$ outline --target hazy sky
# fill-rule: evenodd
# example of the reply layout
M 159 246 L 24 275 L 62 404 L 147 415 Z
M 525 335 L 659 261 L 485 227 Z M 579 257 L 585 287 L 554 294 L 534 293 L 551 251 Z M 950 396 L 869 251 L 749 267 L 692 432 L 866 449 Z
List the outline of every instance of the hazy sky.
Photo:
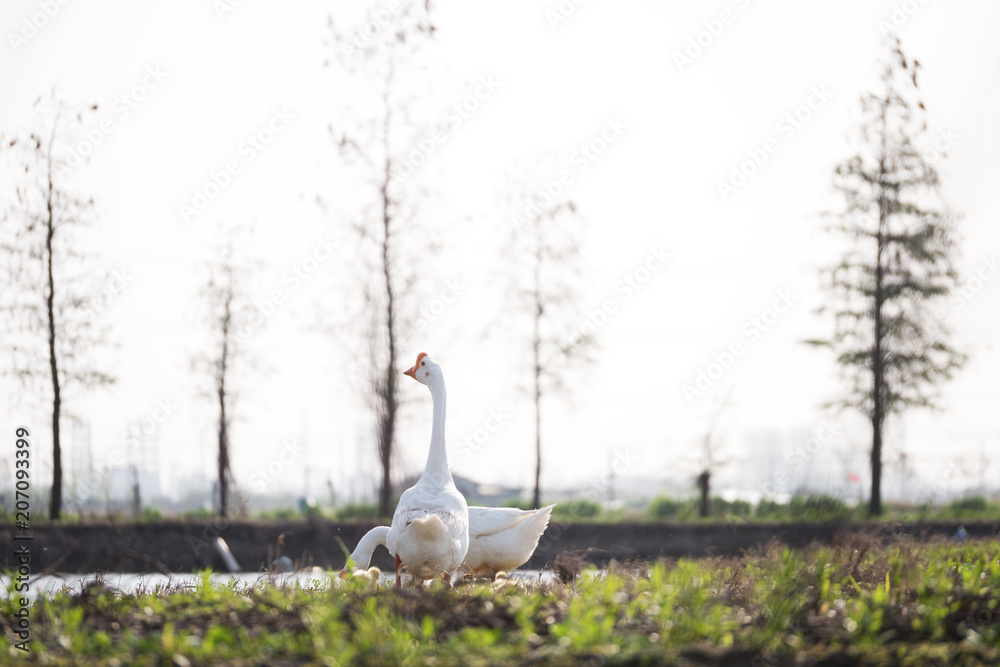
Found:
M 425 350 L 443 364 L 449 389 L 448 434 L 452 452 L 499 413 L 504 423 L 468 456 L 453 456 L 453 469 L 485 481 L 528 486 L 533 474 L 533 413 L 517 386 L 528 379 L 496 279 L 503 269 L 496 245 L 508 215 L 499 207 L 505 176 L 516 162 L 554 151 L 567 157 L 568 189 L 588 223 L 581 323 L 610 300 L 612 312 L 598 329 L 598 362 L 577 376 L 571 401 L 556 397 L 546 405 L 544 483 L 550 485 L 588 484 L 601 476 L 619 451 L 629 461 L 625 475 L 668 479 L 693 474 L 692 454 L 714 400 L 731 385 L 734 406 L 727 429 L 732 454 L 748 462 L 762 455 L 746 445 L 748 432 L 816 429 L 838 385 L 832 359 L 799 343 L 830 332 L 830 322 L 812 313 L 823 301 L 816 270 L 835 256 L 818 214 L 839 204 L 831 191 L 831 169 L 850 153 L 859 96 L 874 83 L 882 27 L 895 21 L 907 52 L 919 59 L 931 139 L 941 135 L 949 157 L 936 161 L 948 205 L 963 213 L 960 265 L 964 283 L 1000 253 L 998 206 L 990 185 L 1000 180 L 1000 48 L 996 36 L 1000 7 L 990 1 L 805 3 L 779 0 L 696 3 L 592 0 L 556 22 L 554 2 L 462 3 L 444 0 L 436 7 L 437 41 L 427 52 L 427 78 L 413 81 L 433 124 L 447 122 L 455 104 L 479 93 L 475 105 L 413 176 L 436 190 L 443 253 L 427 262 L 434 272 L 421 311 L 457 283 L 458 295 L 423 331 L 409 333 L 404 361 Z M 188 369 L 188 358 L 207 341 L 194 307 L 198 273 L 225 225 L 254 223 L 254 251 L 266 263 L 255 288 L 263 299 L 275 288 L 288 297 L 250 341 L 272 370 L 247 386 L 233 438 L 234 474 L 243 485 L 293 438 L 308 446 L 274 483 L 278 488 L 300 488 L 307 467 L 314 496 L 328 475 L 338 486 L 355 472 L 360 438 L 373 470 L 367 415 L 349 380 L 353 349 L 310 329 L 321 311 L 342 312 L 351 295 L 348 221 L 355 201 L 325 127 L 352 98 L 325 63 L 328 14 L 345 30 L 364 27 L 363 3 L 206 2 L 139 3 L 111 0 L 60 4 L 16 0 L 0 11 L 0 131 L 10 135 L 29 127 L 34 99 L 56 87 L 71 103 L 97 103 L 111 127 L 78 177 L 97 199 L 100 265 L 130 277 L 107 311 L 122 349 L 114 358 L 117 386 L 73 401 L 67 407 L 90 423 L 96 460 L 121 451 L 127 422 L 152 418 L 159 400 L 176 405 L 158 427 L 163 477 L 214 470 L 212 415 Z M 951 458 L 998 451 L 1000 280 L 989 278 L 948 314 L 958 345 L 973 357 L 958 379 L 944 388 L 939 414 L 914 413 L 890 427 L 889 453 L 907 450 L 917 471 L 932 482 Z M 402 378 L 408 407 L 399 435 L 408 471 L 422 467 L 429 434 L 430 404 L 425 388 Z M 699 400 L 688 401 L 682 389 L 736 342 L 744 351 Z M 861 471 L 868 432 L 848 418 L 815 462 L 854 446 Z M 203 211 L 186 221 L 181 211 L 232 160 L 241 169 Z M 18 423 L 32 424 L 45 444 L 43 409 L 4 400 L 0 416 L 6 434 Z M 717 185 L 763 146 L 772 147 L 766 161 L 741 187 L 723 197 Z M 318 251 L 321 238 L 341 245 L 298 285 L 282 279 Z M 38 31 L 31 24 L 47 3 L 59 9 Z M 607 148 L 599 155 L 578 152 L 603 134 Z M 328 216 L 314 202 L 318 194 L 339 206 Z

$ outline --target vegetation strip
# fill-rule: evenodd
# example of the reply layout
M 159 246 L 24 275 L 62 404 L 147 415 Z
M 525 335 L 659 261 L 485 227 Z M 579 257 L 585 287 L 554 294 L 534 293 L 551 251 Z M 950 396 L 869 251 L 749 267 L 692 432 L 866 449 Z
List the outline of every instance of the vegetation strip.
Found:
M 64 593 L 40 600 L 34 607 L 30 661 L 49 664 L 139 665 L 162 657 L 176 664 L 349 664 L 448 665 L 524 664 L 833 665 L 994 665 L 1000 663 L 1000 543 L 992 539 L 922 544 L 905 538 L 884 549 L 873 537 L 854 535 L 835 547 L 815 546 L 797 551 L 775 544 L 740 556 L 612 565 L 605 572 L 582 568 L 582 561 L 562 557 L 555 570 L 564 583 L 532 584 L 502 578 L 496 582 L 468 582 L 450 590 L 439 584 L 395 591 L 361 576 L 311 587 L 260 585 L 213 586 L 206 575 L 198 587 L 119 595 L 98 583 L 75 596 Z M 14 656 L 13 600 L 4 600 L 0 653 Z

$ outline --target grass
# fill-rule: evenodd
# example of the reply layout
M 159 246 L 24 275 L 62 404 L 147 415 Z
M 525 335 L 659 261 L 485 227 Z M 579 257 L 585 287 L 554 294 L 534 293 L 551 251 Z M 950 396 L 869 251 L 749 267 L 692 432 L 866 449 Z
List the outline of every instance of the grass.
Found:
M 679 499 L 662 496 L 653 499 L 645 508 L 645 519 L 650 521 L 715 522 L 730 520 L 769 522 L 897 522 L 975 520 L 1000 520 L 1000 503 L 988 501 L 981 496 L 973 496 L 953 501 L 949 505 L 937 506 L 926 503 L 916 506 L 886 505 L 884 514 L 876 518 L 869 517 L 867 503 L 850 506 L 840 499 L 824 495 L 795 495 L 786 504 L 763 498 L 756 506 L 741 500 L 729 501 L 716 497 L 710 498 L 710 516 L 705 518 L 698 517 L 699 500 L 693 498 Z M 628 516 L 629 520 L 642 517 Z
M 335 578 L 311 589 L 294 586 L 213 586 L 206 578 L 191 590 L 154 590 L 120 596 L 98 584 L 75 597 L 65 593 L 39 601 L 32 610 L 30 662 L 59 665 L 200 664 L 303 664 L 484 665 L 517 663 L 546 665 L 649 664 L 706 665 L 1000 665 L 1000 543 L 990 540 L 920 544 L 902 539 L 884 548 L 876 537 L 855 535 L 838 546 L 791 550 L 775 544 L 737 558 L 686 559 L 648 564 L 612 564 L 605 573 L 585 568 L 578 558 L 562 557 L 555 568 L 564 582 L 547 585 L 518 583 L 513 580 L 395 590 L 359 576 L 343 582 Z M 0 655 L 15 656 L 8 629 L 0 639 Z M 0 602 L 5 620 L 13 617 L 14 601 Z
M 580 523 L 621 522 L 651 522 L 712 523 L 737 521 L 742 522 L 897 522 L 1000 520 L 1000 503 L 975 495 L 955 500 L 946 505 L 933 505 L 927 502 L 917 505 L 885 504 L 883 516 L 874 518 L 869 517 L 867 503 L 862 502 L 852 506 L 840 499 L 825 495 L 794 495 L 787 504 L 764 499 L 755 505 L 743 500 L 728 501 L 719 497 L 710 498 L 710 516 L 703 518 L 699 516 L 699 499 L 690 497 L 678 498 L 663 496 L 617 509 L 609 510 L 589 499 L 562 500 L 557 503 L 552 516 L 558 521 Z M 254 512 L 240 519 L 270 521 L 328 520 L 345 523 L 380 521 L 388 522 L 392 517 L 379 517 L 378 506 L 370 504 L 350 504 L 333 509 L 324 509 L 314 505 L 303 508 L 291 507 Z M 169 521 L 203 521 L 216 519 L 216 513 L 204 508 L 166 515 L 154 508 L 145 508 L 141 515 L 135 516 L 126 512 L 87 512 L 82 515 L 65 513 L 60 524 L 102 524 L 111 521 L 142 523 Z M 506 501 L 503 506 L 531 509 L 530 501 L 514 500 Z M 0 522 L 13 522 L 13 513 L 0 508 Z M 55 525 L 39 514 L 34 521 L 35 525 Z

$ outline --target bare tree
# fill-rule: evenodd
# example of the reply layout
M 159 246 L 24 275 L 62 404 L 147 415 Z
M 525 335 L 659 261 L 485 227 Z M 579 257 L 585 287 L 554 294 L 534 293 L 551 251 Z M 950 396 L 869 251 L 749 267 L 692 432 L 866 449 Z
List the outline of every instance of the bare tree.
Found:
M 700 443 L 698 463 L 699 473 L 696 477 L 700 495 L 699 513 L 702 518 L 710 515 L 710 483 L 712 475 L 720 469 L 734 462 L 736 458 L 723 455 L 726 445 L 727 435 L 724 425 L 724 421 L 732 406 L 731 396 L 733 392 L 731 388 L 722 395 L 713 409 L 708 421 L 708 425 Z
M 235 486 L 231 468 L 231 435 L 236 403 L 239 395 L 236 386 L 255 365 L 245 346 L 245 340 L 240 331 L 240 324 L 247 321 L 247 316 L 253 308 L 247 289 L 251 267 L 249 263 L 237 258 L 238 241 L 231 238 L 217 254 L 220 259 L 208 267 L 208 277 L 199 295 L 204 309 L 203 317 L 211 336 L 211 343 L 206 349 L 195 354 L 192 360 L 192 369 L 211 378 L 211 397 L 217 408 L 216 434 L 218 447 L 217 466 L 217 482 L 220 516 L 226 516 L 230 508 L 230 489 Z
M 518 168 L 519 178 L 511 182 L 507 195 L 511 216 L 504 221 L 507 231 L 503 265 L 509 288 L 507 293 L 513 307 L 506 314 L 509 320 L 511 313 L 525 325 L 524 337 L 518 330 L 519 340 L 526 342 L 530 380 L 529 392 L 534 406 L 535 426 L 535 460 L 533 506 L 541 507 L 541 491 L 543 406 L 545 397 L 559 389 L 564 394 L 568 388 L 565 381 L 570 373 L 591 361 L 589 354 L 594 344 L 593 331 L 573 327 L 579 322 L 581 294 L 579 290 L 582 261 L 580 246 L 583 235 L 583 221 L 574 202 L 566 197 L 539 196 L 546 179 L 529 177 L 531 173 L 540 173 L 547 159 L 543 159 L 533 167 Z
M 413 169 L 413 143 L 424 127 L 412 119 L 416 96 L 411 75 L 417 71 L 418 52 L 432 39 L 435 31 L 430 15 L 430 1 L 401 1 L 387 21 L 376 21 L 371 24 L 383 26 L 372 34 L 354 35 L 340 33 L 330 19 L 331 38 L 327 43 L 340 70 L 363 96 L 368 95 L 370 107 L 356 112 L 347 111 L 330 126 L 331 137 L 340 156 L 361 176 L 366 191 L 363 195 L 367 202 L 353 225 L 358 243 L 355 264 L 362 293 L 362 315 L 353 321 L 362 321 L 367 363 L 362 389 L 372 413 L 381 471 L 379 513 L 390 517 L 392 510 L 396 431 L 400 407 L 399 361 L 404 333 L 412 327 L 417 309 L 406 305 L 418 280 L 419 257 L 433 254 L 434 249 L 421 225 L 421 209 L 428 196 L 409 178 Z
M 840 304 L 826 309 L 834 314 L 835 330 L 832 338 L 807 342 L 832 348 L 851 388 L 841 404 L 865 414 L 872 424 L 870 515 L 882 514 L 881 491 L 884 425 L 888 417 L 912 407 L 933 407 L 933 390 L 962 366 L 966 358 L 947 344 L 948 332 L 935 306 L 953 290 L 958 278 L 951 261 L 955 248 L 951 214 L 933 206 L 940 179 L 931 163 L 935 156 L 922 151 L 919 141 L 926 129 L 925 108 L 918 95 L 919 61 L 906 58 L 897 39 L 889 46 L 888 58 L 882 65 L 881 90 L 862 96 L 861 152 L 837 167 L 834 186 L 843 194 L 846 205 L 832 229 L 854 244 L 839 264 L 826 272 L 830 288 Z
M 69 157 L 83 121 L 83 113 L 71 110 L 53 94 L 49 100 L 39 98 L 35 104 L 38 115 L 35 129 L 27 135 L 1 141 L 3 149 L 10 153 L 21 180 L 15 187 L 13 204 L 4 210 L 2 220 L 7 232 L 3 250 L 12 289 L 3 291 L 2 308 L 11 315 L 7 327 L 13 355 L 11 370 L 25 385 L 51 398 L 51 426 L 53 453 L 53 472 L 49 513 L 53 521 L 61 519 L 63 475 L 61 427 L 65 399 L 75 391 L 111 384 L 115 379 L 98 363 L 97 354 L 110 338 L 88 296 L 95 293 L 90 277 L 95 273 L 85 250 L 85 237 L 80 232 L 94 220 L 93 199 L 73 192 Z

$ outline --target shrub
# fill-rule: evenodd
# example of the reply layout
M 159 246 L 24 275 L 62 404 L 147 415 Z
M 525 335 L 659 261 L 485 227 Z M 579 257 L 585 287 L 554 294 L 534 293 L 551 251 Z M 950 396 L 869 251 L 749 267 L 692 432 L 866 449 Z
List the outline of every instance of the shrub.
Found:
M 950 503 L 948 507 L 949 513 L 957 516 L 980 513 L 986 512 L 990 505 L 985 498 L 977 495 L 978 496 L 971 496 L 955 500 Z
M 142 517 L 143 520 L 153 522 L 162 520 L 163 516 L 162 512 L 156 508 L 150 507 L 143 508 Z
M 649 503 L 647 508 L 647 512 L 650 517 L 656 519 L 663 519 L 674 518 L 678 516 L 684 507 L 686 502 L 665 496 L 658 496 Z
M 819 521 L 838 521 L 850 519 L 853 511 L 841 500 L 827 495 L 809 496 L 795 495 L 789 502 L 788 509 L 790 517 L 796 520 Z
M 562 502 L 557 504 L 553 511 L 555 515 L 563 519 L 571 520 L 588 519 L 593 519 L 597 517 L 601 514 L 602 510 L 601 506 L 597 503 L 589 500 L 582 499 Z
M 305 504 L 300 507 L 300 512 L 306 519 L 311 520 L 323 518 L 323 513 L 318 505 L 310 504 Z
M 953 501 L 945 508 L 940 512 L 940 516 L 947 518 L 963 519 L 978 518 L 985 518 L 994 519 L 1000 516 L 1000 504 L 987 500 L 984 496 L 977 495 L 964 498 Z
M 755 514 L 758 518 L 777 519 L 787 516 L 788 511 L 786 506 L 771 499 L 763 498 L 758 503 L 755 510 Z
M 336 517 L 340 520 L 370 520 L 379 518 L 378 506 L 374 504 L 357 504 L 352 503 L 340 508 L 336 512 Z
M 710 498 L 710 514 L 714 516 L 722 516 L 731 515 L 743 517 L 748 517 L 751 513 L 752 507 L 750 503 L 743 500 L 727 501 L 722 498 L 716 497 Z
M 677 499 L 665 496 L 659 496 L 650 502 L 647 508 L 647 514 L 654 519 L 662 519 L 686 520 L 696 517 L 698 510 L 698 499 Z

